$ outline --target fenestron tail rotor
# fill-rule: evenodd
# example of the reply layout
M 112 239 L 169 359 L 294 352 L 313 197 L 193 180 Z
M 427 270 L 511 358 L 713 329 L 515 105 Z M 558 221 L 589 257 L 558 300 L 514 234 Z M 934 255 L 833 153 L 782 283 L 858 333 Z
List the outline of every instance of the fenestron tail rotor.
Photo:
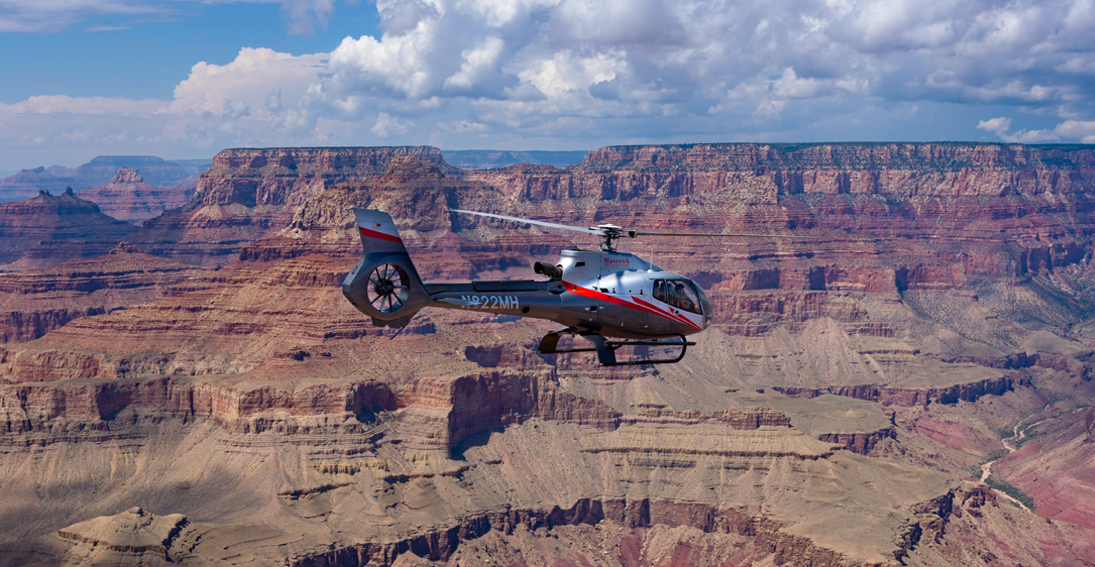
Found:
M 748 234 L 733 233 L 729 234 L 721 233 L 679 233 L 647 232 L 627 229 L 611 224 L 604 224 L 593 227 L 580 227 L 495 214 L 472 211 L 451 209 L 451 212 L 461 213 L 506 220 L 550 228 L 574 231 L 600 236 L 603 240 L 600 248 L 605 252 L 615 252 L 613 241 L 624 237 L 633 238 L 640 236 L 702 237 L 763 238 L 804 239 L 817 239 L 810 236 Z
M 386 263 L 378 266 L 372 271 L 369 277 L 367 289 L 367 298 L 371 306 L 382 313 L 392 313 L 402 308 L 406 303 L 409 297 L 410 289 L 408 285 L 409 279 L 403 268 L 393 264 Z

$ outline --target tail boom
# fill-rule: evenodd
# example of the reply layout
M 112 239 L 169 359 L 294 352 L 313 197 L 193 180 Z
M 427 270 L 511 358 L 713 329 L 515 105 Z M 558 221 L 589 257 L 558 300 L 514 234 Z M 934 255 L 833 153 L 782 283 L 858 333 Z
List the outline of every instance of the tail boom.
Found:
M 557 282 L 521 281 L 479 281 L 479 282 L 444 284 L 425 284 L 430 296 L 429 306 L 443 308 L 485 312 L 493 314 L 545 319 L 553 319 L 558 316 L 561 308 L 561 302 L 557 294 L 549 293 L 552 287 L 557 287 Z

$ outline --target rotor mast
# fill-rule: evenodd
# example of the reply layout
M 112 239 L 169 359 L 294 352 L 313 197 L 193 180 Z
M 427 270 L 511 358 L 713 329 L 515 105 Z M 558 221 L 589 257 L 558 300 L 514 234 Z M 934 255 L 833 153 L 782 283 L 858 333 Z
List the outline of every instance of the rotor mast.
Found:
M 618 252 L 613 244 L 613 240 L 618 240 L 624 237 L 634 237 L 636 232 L 625 230 L 621 227 L 610 224 L 604 224 L 589 228 L 590 232 L 599 235 L 603 238 L 600 248 L 602 252 L 611 253 Z

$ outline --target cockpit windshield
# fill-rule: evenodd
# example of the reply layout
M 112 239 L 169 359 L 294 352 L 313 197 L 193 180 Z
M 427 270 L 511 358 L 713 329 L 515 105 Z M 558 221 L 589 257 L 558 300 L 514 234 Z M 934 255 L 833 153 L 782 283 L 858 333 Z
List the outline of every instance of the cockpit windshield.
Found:
M 697 314 L 701 314 L 700 301 L 691 281 L 685 280 L 656 280 L 654 284 L 653 297 L 675 308 Z

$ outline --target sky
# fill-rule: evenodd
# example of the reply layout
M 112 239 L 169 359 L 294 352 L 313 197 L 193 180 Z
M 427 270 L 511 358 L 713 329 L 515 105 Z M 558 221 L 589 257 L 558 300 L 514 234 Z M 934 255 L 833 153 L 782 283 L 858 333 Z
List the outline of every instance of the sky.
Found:
M 141 154 L 175 158 L 207 158 L 226 147 L 387 145 L 428 144 L 446 149 L 579 150 L 619 144 L 726 142 L 909 141 L 964 141 L 1095 144 L 1095 0 L 771 0 L 767 1 L 541 0 L 0 0 L 0 171 L 55 164 L 73 167 L 97 155 Z

